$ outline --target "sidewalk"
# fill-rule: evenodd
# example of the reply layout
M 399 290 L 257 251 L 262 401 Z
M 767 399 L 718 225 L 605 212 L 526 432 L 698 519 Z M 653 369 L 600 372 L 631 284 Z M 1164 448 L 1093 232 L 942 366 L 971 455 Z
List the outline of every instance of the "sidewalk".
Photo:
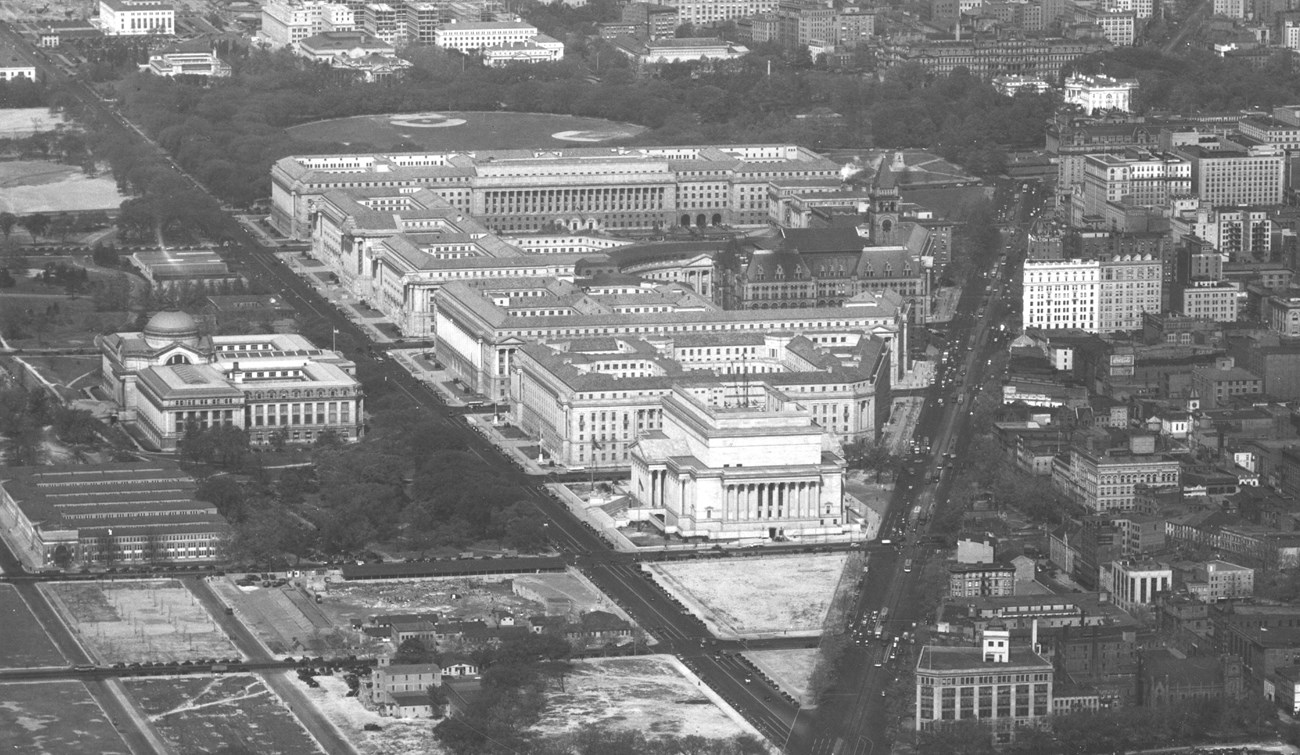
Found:
M 901 456 L 907 453 L 925 401 L 923 396 L 905 396 L 894 399 L 889 421 L 882 430 L 881 443 L 895 455 Z
M 299 278 L 313 286 L 320 295 L 349 320 L 363 330 L 370 339 L 377 343 L 394 343 L 395 338 L 382 330 L 379 325 L 396 326 L 376 310 L 362 307 L 360 299 L 339 284 L 327 282 L 320 274 L 326 274 L 330 272 L 328 267 L 299 251 L 276 251 L 274 255 L 287 265 Z

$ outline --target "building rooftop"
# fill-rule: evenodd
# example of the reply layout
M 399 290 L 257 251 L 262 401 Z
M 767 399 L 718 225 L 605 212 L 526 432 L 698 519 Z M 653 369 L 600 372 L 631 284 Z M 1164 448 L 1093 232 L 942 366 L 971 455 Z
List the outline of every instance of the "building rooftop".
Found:
M 966 669 L 984 671 L 1023 669 L 1046 670 L 1052 669 L 1051 663 L 1029 649 L 1022 647 L 1011 647 L 1009 653 L 1009 661 L 1004 663 L 984 660 L 983 651 L 981 647 L 958 647 L 924 646 L 920 651 L 916 668 L 918 672 L 929 671 L 957 671 Z

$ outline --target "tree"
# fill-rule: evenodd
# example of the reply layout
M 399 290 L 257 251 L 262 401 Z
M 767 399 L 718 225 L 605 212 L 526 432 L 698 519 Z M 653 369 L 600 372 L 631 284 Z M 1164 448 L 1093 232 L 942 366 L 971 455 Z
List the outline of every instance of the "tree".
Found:
M 917 737 L 916 752 L 920 755 L 995 755 L 997 751 L 992 742 L 992 733 L 986 725 L 978 721 L 969 720 L 940 725 L 929 731 L 920 732 Z
M 447 697 L 439 685 L 430 685 L 427 690 L 428 696 L 432 711 L 432 715 L 435 719 L 442 718 L 449 701 Z
M 402 641 L 392 657 L 391 662 L 395 664 L 417 664 L 438 663 L 437 653 L 426 646 L 424 642 L 417 638 L 412 637 Z
M 45 233 L 49 227 L 51 222 L 49 216 L 39 212 L 24 216 L 18 220 L 18 224 L 28 231 L 32 236 L 34 240 Z
M 0 212 L 0 233 L 2 233 L 7 242 L 14 228 L 18 222 L 17 216 L 11 212 Z
M 64 442 L 76 444 L 91 444 L 97 440 L 97 431 L 98 423 L 89 411 L 67 407 L 59 407 L 54 410 L 53 425 L 56 436 Z
M 246 514 L 245 495 L 242 487 L 233 477 L 223 474 L 208 476 L 200 483 L 195 493 L 196 498 L 213 504 L 221 515 L 229 521 L 238 521 L 243 519 Z

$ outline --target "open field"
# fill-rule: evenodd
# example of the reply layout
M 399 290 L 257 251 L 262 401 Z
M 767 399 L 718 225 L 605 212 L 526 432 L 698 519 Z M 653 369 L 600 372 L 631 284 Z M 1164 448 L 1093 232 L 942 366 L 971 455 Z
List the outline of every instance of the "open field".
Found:
M 807 702 L 808 684 L 816 663 L 819 649 L 791 649 L 752 651 L 743 653 L 744 657 L 751 661 L 757 668 L 784 691 L 802 703 Z
M 631 138 L 644 131 L 644 127 L 600 119 L 536 113 L 484 112 L 449 112 L 445 113 L 399 114 L 361 116 L 302 124 L 287 130 L 297 139 L 348 144 L 368 144 L 380 150 L 387 150 L 404 144 L 411 148 L 446 151 L 520 149 L 585 145 Z
M 29 161 L 8 161 L 0 164 L 0 212 L 10 212 L 21 215 L 39 212 L 52 213 L 63 211 L 108 209 L 119 207 L 124 198 L 118 191 L 115 180 L 111 176 L 87 177 L 79 167 L 51 162 Z
M 35 132 L 42 132 L 53 131 L 58 127 L 67 123 L 61 113 L 51 114 L 47 108 L 10 108 L 0 110 L 0 137 L 14 138 Z
M 213 677 L 184 677 L 125 681 L 124 684 L 173 751 L 187 753 L 255 752 L 282 755 L 317 755 L 322 750 L 284 704 L 258 677 L 248 675 Z
M 4 628 L 4 642 L 0 643 L 0 668 L 17 668 L 66 665 L 67 661 L 54 645 L 12 585 L 0 585 L 0 627 Z
M 240 656 L 238 651 L 189 590 L 176 580 L 142 580 L 118 582 L 48 583 L 41 586 L 55 606 L 79 635 L 84 645 L 101 663 L 175 661 L 199 658 L 224 658 Z
M 789 635 L 819 635 L 848 557 L 842 553 L 822 553 L 673 562 L 648 564 L 660 584 L 714 629 L 720 637 L 732 638 Z
M 65 755 L 69 753 L 94 753 L 98 755 L 127 755 L 129 750 L 100 707 L 90 696 L 81 682 L 59 681 L 49 682 L 0 684 L 0 752 L 33 755 Z
M 335 725 L 362 755 L 442 755 L 448 751 L 440 747 L 431 732 L 438 722 L 433 720 L 384 718 L 372 711 L 365 709 L 357 699 L 346 697 L 347 686 L 340 676 L 320 676 L 315 678 L 321 687 L 304 689 L 304 694 L 329 721 Z M 383 731 L 367 731 L 363 728 L 369 723 L 381 727 Z
M 648 736 L 691 735 L 714 739 L 730 738 L 753 731 L 739 723 L 713 701 L 694 680 L 683 674 L 677 661 L 669 656 L 642 656 L 629 658 L 592 659 L 573 663 L 574 670 L 565 676 L 563 691 L 552 689 L 548 694 L 548 704 L 536 729 L 541 733 L 554 734 L 573 730 L 585 724 L 640 730 Z

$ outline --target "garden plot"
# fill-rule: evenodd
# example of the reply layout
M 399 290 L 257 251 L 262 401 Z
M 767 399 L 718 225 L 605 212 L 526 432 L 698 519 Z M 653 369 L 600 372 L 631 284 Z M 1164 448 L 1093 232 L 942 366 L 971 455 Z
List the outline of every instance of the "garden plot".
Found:
M 713 739 L 724 739 L 756 732 L 733 711 L 723 709 L 705 692 L 706 688 L 687 676 L 678 662 L 670 656 L 642 656 L 631 658 L 594 659 L 576 662 L 564 678 L 563 691 L 553 689 L 548 692 L 546 709 L 536 729 L 539 733 L 551 735 L 572 731 L 589 724 L 614 728 L 639 730 L 649 736 L 697 736 Z
M 356 697 L 346 697 L 348 688 L 340 676 L 317 676 L 319 687 L 304 689 L 303 694 L 352 744 L 363 755 L 442 755 L 448 751 L 439 746 L 432 732 L 438 722 L 430 719 L 400 719 L 385 717 L 363 707 Z M 368 723 L 380 727 L 382 731 L 368 731 L 364 728 Z
M 847 560 L 846 553 L 823 553 L 671 562 L 647 564 L 661 585 L 709 625 L 717 636 L 725 638 L 747 638 L 781 636 L 816 636 L 821 632 Z
M 789 649 L 754 651 L 743 653 L 744 657 L 781 689 L 805 705 L 813 701 L 808 700 L 809 684 L 820 650 L 814 649 Z
M 316 755 L 322 751 L 285 705 L 259 678 L 248 675 L 188 677 L 123 681 L 124 685 L 136 700 L 151 722 L 174 751 L 188 753 L 250 752 L 273 753 L 277 755 Z
M 171 662 L 197 658 L 223 658 L 240 656 L 239 652 L 193 594 L 177 580 L 142 580 L 122 582 L 48 583 L 41 586 L 57 609 L 75 630 L 88 650 L 102 663 L 129 662 Z
M 95 753 L 99 755 L 127 755 L 129 750 L 101 708 L 91 697 L 80 681 L 46 682 L 0 684 L 0 752 L 60 755 L 67 753 Z

